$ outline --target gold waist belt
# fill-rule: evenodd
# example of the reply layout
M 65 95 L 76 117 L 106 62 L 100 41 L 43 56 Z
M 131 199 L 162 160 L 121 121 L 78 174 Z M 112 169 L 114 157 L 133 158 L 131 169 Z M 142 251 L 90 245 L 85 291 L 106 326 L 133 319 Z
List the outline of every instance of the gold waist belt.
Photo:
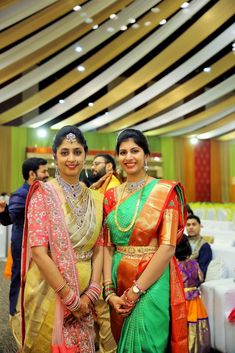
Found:
M 186 292 L 195 291 L 193 290 L 198 290 L 198 288 L 196 287 L 187 287 L 189 288 L 184 288 L 184 291 Z
M 158 248 L 153 246 L 117 246 L 116 249 L 116 251 L 130 257 L 143 257 L 143 255 L 148 254 L 152 254 L 156 252 Z

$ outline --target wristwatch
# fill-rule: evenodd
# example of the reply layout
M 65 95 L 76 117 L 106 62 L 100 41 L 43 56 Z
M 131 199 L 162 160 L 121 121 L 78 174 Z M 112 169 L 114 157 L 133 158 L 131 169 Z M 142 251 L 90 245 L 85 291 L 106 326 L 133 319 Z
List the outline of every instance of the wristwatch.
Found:
M 141 291 L 139 287 L 135 284 L 131 287 L 133 292 L 133 293 L 137 294 L 141 294 Z
M 139 294 L 145 294 L 146 292 L 147 291 L 143 290 L 137 282 L 138 281 L 134 281 L 132 287 L 131 286 L 133 293 L 141 295 Z

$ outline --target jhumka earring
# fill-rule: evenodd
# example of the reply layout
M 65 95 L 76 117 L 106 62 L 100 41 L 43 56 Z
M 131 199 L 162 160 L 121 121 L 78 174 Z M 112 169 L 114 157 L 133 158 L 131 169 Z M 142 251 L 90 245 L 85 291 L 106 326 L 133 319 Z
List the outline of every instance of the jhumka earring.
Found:
M 57 164 L 55 167 L 55 178 L 58 178 L 60 175 Z
M 145 160 L 144 165 L 144 169 L 146 173 L 148 170 L 147 160 Z

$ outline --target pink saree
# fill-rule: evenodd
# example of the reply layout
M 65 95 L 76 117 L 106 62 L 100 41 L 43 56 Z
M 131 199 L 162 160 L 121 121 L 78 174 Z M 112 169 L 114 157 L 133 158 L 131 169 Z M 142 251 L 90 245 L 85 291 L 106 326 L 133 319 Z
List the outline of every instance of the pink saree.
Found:
M 30 348 L 31 343 L 26 347 L 25 343 L 28 332 L 26 328 L 25 309 L 25 290 L 27 283 L 27 276 L 31 266 L 31 253 L 28 234 L 29 228 L 36 236 L 44 231 L 48 235 L 49 249 L 52 258 L 66 282 L 75 293 L 79 295 L 79 280 L 76 265 L 77 260 L 72 245 L 60 199 L 54 186 L 50 183 L 43 184 L 37 181 L 32 186 L 29 192 L 26 204 L 26 215 L 29 209 L 29 205 L 36 210 L 34 221 L 26 218 L 23 241 L 22 256 L 21 306 L 22 326 L 22 352 L 37 352 Z M 87 316 L 81 320 L 66 320 L 71 314 L 61 301 L 57 294 L 55 300 L 54 321 L 51 339 L 51 352 L 56 353 L 94 353 L 93 332 L 93 317 L 92 312 Z M 44 327 L 48 316 L 46 310 L 44 315 L 43 305 L 40 312 L 40 304 L 37 304 L 40 319 L 38 328 L 32 328 L 37 334 Z M 95 208 L 93 200 L 91 196 L 91 207 L 87 207 L 87 214 L 84 216 L 89 217 L 89 223 L 93 224 Z M 45 293 L 43 297 L 44 302 L 54 294 L 50 287 L 46 284 L 43 284 Z M 41 284 L 38 287 L 38 298 L 42 295 L 40 292 Z M 39 283 L 44 282 L 40 279 Z M 47 299 L 47 292 L 49 293 Z

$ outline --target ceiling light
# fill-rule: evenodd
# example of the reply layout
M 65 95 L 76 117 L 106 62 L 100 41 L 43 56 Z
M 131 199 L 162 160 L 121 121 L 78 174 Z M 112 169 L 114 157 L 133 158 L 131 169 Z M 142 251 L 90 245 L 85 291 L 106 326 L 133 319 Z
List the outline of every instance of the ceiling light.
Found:
M 135 18 L 129 18 L 128 21 L 128 23 L 133 24 L 137 21 L 136 20 Z
M 80 64 L 77 68 L 78 71 L 81 72 L 85 71 L 85 67 L 81 65 Z
M 207 73 L 211 72 L 211 67 L 206 67 L 202 70 Z
M 147 26 L 151 25 L 151 21 L 147 21 L 143 24 L 146 26 Z
M 107 32 L 114 32 L 114 28 L 112 27 L 108 27 L 107 30 Z
M 74 8 L 73 6 L 73 10 L 76 11 L 80 11 L 82 7 L 78 5 L 77 4 Z
M 95 104 L 93 102 L 89 102 L 88 105 L 90 107 L 91 107 Z
M 107 110 L 105 113 L 106 116 L 110 114 L 109 113 Z
M 77 46 L 75 49 L 76 52 L 82 52 L 83 50 L 84 49 L 80 46 Z
M 89 24 L 93 22 L 93 19 L 91 18 L 87 18 L 86 20 L 85 18 L 85 23 Z
M 181 6 L 182 9 L 184 9 L 188 7 L 189 5 L 189 3 L 188 2 L 184 2 Z
M 167 21 L 166 19 L 162 19 L 159 23 L 160 25 L 164 25 Z
M 160 12 L 160 9 L 157 7 L 155 7 L 151 9 L 151 12 L 156 13 Z
M 193 137 L 190 139 L 190 143 L 193 145 L 196 145 L 198 142 L 198 138 L 197 137 Z
M 115 20 L 119 17 L 115 14 L 111 14 L 110 17 L 110 19 L 115 19 Z
M 47 136 L 47 130 L 45 129 L 40 129 L 36 131 L 38 132 L 37 133 L 38 137 L 43 138 Z
M 65 100 L 64 99 L 60 99 L 59 102 L 60 104 L 64 104 L 65 102 Z
M 99 25 L 97 24 L 92 27 L 94 31 L 95 30 L 98 29 Z
M 136 23 L 131 26 L 131 27 L 135 29 L 139 28 L 141 26 L 137 23 Z
M 127 30 L 128 27 L 126 25 L 122 25 L 120 28 L 120 30 L 124 31 Z

